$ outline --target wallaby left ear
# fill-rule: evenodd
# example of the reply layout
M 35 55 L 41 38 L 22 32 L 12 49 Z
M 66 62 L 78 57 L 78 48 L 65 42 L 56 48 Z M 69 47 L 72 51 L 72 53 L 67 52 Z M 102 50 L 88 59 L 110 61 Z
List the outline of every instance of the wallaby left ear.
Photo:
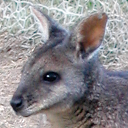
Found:
M 34 17 L 38 22 L 39 26 L 39 30 L 41 31 L 42 35 L 42 40 L 45 42 L 51 38 L 53 39 L 54 38 L 64 38 L 67 34 L 68 32 L 58 24 L 52 19 L 50 17 L 43 13 L 39 10 L 33 7 L 30 7 L 30 9 Z
M 77 57 L 80 57 L 81 55 L 82 58 L 87 57 L 95 50 L 99 47 L 102 41 L 105 31 L 106 24 L 107 20 L 107 15 L 104 13 L 100 14 L 96 13 L 98 14 L 95 14 L 86 19 L 81 22 L 80 23 L 77 28 L 76 30 L 77 36 L 77 44 L 76 48 L 77 52 Z

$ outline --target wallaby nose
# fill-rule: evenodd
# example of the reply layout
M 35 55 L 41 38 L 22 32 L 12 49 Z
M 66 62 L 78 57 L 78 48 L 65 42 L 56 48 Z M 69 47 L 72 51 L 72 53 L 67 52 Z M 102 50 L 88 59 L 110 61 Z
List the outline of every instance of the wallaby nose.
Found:
M 16 111 L 20 110 L 23 106 L 23 98 L 21 97 L 15 97 L 17 98 L 12 98 L 11 102 L 10 103 L 12 107 L 14 110 L 15 111 Z

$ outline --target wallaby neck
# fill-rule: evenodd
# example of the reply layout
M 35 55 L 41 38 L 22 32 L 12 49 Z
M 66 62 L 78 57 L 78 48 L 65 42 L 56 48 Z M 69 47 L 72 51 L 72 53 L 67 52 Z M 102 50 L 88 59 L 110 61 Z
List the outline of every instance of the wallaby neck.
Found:
M 90 108 L 87 108 L 84 103 L 80 103 L 82 104 L 76 104 L 71 108 L 65 112 L 64 113 L 52 114 L 49 113 L 47 116 L 49 120 L 51 123 L 52 128 L 85 128 L 90 127 L 94 125 L 92 121 L 90 120 L 92 120 L 92 116 L 94 112 L 94 111 L 91 110 L 94 106 L 91 104 Z M 87 104 L 89 104 L 88 102 Z

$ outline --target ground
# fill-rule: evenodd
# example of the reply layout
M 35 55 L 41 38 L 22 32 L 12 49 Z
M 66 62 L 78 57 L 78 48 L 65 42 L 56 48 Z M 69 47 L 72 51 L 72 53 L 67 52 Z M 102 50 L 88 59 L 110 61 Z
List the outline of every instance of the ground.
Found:
M 20 72 L 23 65 L 23 64 L 27 58 L 27 57 L 31 52 L 33 48 L 27 49 L 25 49 L 20 46 L 20 42 L 21 42 L 19 38 L 17 39 L 13 38 L 9 39 L 10 40 L 3 38 L 6 36 L 0 36 L 0 128 L 46 128 L 46 127 L 48 128 L 47 121 L 45 115 L 40 114 L 36 115 L 26 118 L 18 116 L 15 114 L 10 105 L 10 101 L 13 94 L 17 87 L 20 80 L 20 76 L 21 74 Z

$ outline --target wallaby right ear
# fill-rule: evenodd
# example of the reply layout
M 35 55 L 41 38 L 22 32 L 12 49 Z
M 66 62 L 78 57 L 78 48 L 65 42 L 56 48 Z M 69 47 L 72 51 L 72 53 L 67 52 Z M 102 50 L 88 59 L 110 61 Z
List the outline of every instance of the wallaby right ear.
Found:
M 30 7 L 30 11 L 31 10 L 34 17 L 38 22 L 39 24 L 39 30 L 40 30 L 42 34 L 42 38 L 45 43 L 49 38 L 53 37 L 56 38 L 60 37 L 58 38 L 62 37 L 63 38 L 67 33 L 67 31 L 56 23 L 56 22 L 46 15 L 42 13 L 42 12 L 37 9 L 33 7 Z
M 104 35 L 107 19 L 108 19 L 106 14 L 104 13 L 99 14 L 97 13 L 95 14 L 90 16 L 89 18 L 85 19 L 81 22 L 80 23 L 77 28 L 77 34 L 76 32 L 77 38 L 77 48 L 76 46 L 77 52 L 77 56 L 79 59 L 80 55 L 83 59 L 86 57 L 90 58 L 90 57 L 95 50 L 99 47 L 102 41 Z

